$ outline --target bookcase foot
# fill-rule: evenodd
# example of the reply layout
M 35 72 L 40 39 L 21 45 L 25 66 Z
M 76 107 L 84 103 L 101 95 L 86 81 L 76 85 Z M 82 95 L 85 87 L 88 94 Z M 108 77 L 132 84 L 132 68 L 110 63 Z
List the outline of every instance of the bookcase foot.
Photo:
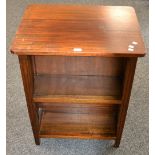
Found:
M 118 148 L 120 144 L 120 139 L 116 139 L 114 145 L 115 148 Z
M 35 143 L 36 145 L 40 145 L 40 138 L 35 138 Z

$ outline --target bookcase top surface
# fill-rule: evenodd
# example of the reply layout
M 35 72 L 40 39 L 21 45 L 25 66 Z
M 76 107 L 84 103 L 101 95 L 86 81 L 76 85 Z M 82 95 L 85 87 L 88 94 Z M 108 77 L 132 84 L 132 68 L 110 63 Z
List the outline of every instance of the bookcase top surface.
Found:
M 11 52 L 20 55 L 53 55 L 76 56 L 107 56 L 118 57 L 116 56 L 134 57 L 145 56 L 145 48 L 143 40 L 141 36 L 140 29 L 136 15 L 135 11 L 132 7 L 126 6 L 103 6 L 81 5 L 60 5 L 38 4 L 32 4 L 27 7 L 24 13 L 23 17 L 11 46 Z

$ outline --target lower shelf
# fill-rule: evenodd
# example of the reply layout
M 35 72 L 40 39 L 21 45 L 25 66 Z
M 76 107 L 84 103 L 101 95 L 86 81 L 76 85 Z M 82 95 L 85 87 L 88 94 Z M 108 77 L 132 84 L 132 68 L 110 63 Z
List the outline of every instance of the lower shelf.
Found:
M 116 137 L 117 112 L 118 108 L 117 105 L 100 106 L 93 105 L 89 106 L 74 106 L 70 105 L 66 106 L 62 105 L 56 106 L 58 105 L 53 105 L 55 106 L 51 107 L 47 110 L 43 110 L 41 117 L 40 128 L 40 138 L 50 138 L 54 137 L 67 138 L 78 138 L 89 139 L 93 138 L 98 139 L 115 139 Z

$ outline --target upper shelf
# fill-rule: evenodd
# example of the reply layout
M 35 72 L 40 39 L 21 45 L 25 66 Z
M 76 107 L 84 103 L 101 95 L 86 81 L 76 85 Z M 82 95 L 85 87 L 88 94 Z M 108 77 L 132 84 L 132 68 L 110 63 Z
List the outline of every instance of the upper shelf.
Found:
M 122 81 L 120 77 L 100 76 L 74 76 L 70 75 L 70 76 L 46 75 L 36 75 L 38 76 L 34 76 L 34 88 L 33 101 L 36 102 L 40 102 L 69 103 L 103 103 L 110 104 L 108 103 L 120 104 L 121 102 L 122 85 Z
M 28 6 L 24 14 L 22 21 L 16 34 L 15 38 L 12 43 L 11 52 L 20 55 L 53 55 L 76 56 L 111 56 L 115 57 L 119 56 L 136 57 L 145 55 L 145 49 L 142 37 L 141 38 L 140 30 L 136 15 L 134 10 L 132 7 L 122 6 L 93 6 L 71 5 L 51 5 L 36 4 Z

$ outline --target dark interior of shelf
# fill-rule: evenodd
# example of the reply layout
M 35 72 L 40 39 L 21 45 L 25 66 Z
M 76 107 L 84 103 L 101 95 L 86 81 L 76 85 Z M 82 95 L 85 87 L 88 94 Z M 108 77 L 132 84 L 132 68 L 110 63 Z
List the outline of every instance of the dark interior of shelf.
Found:
M 64 137 L 87 138 L 95 138 L 100 139 L 105 138 L 110 139 L 114 139 L 116 135 L 117 114 L 118 110 L 118 105 L 105 105 L 107 106 L 91 105 L 92 106 L 85 104 L 86 105 L 74 104 L 68 104 L 70 105 L 66 106 L 63 104 L 50 104 L 50 108 L 49 106 L 47 106 L 47 110 L 45 104 L 42 110 L 40 129 L 40 137 L 61 137 L 66 138 Z
M 34 78 L 34 96 L 37 97 L 41 96 L 60 95 L 77 95 L 96 96 L 116 96 L 118 99 L 121 95 L 122 87 L 122 81 L 120 77 L 104 76 L 94 76 L 66 75 L 36 75 Z
M 116 130 L 118 109 L 121 103 L 122 88 L 124 68 L 124 58 L 110 58 L 88 57 L 61 57 L 49 56 L 51 57 L 44 56 L 42 57 L 38 56 L 34 56 L 32 60 L 33 60 L 34 88 L 33 101 L 39 108 L 41 112 L 40 119 L 40 137 L 59 137 L 66 138 L 64 137 L 82 138 L 115 139 L 116 135 Z

